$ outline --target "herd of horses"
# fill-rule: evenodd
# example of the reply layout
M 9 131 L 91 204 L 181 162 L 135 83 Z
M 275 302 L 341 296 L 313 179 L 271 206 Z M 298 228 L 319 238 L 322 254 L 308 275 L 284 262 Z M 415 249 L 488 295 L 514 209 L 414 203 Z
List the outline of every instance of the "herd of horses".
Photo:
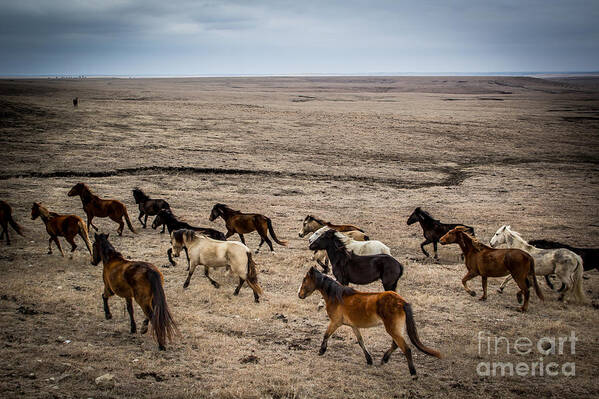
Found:
M 404 273 L 404 266 L 391 255 L 390 248 L 382 242 L 370 239 L 361 228 L 350 224 L 338 225 L 307 215 L 303 222 L 299 237 L 309 236 L 308 246 L 325 275 L 315 267 L 308 269 L 297 295 L 302 299 L 317 291 L 322 295 L 330 321 L 318 354 L 325 354 L 329 337 L 342 325 L 351 326 L 368 364 L 372 364 L 372 357 L 364 345 L 360 330 L 383 324 L 391 339 L 391 347 L 382 357 L 385 364 L 398 346 L 406 357 L 411 375 L 416 373 L 410 349 L 403 335 L 405 330 L 410 341 L 422 352 L 440 359 L 441 353 L 421 344 L 410 304 L 396 292 L 398 281 Z M 599 249 L 573 247 L 547 240 L 526 241 L 508 225 L 501 226 L 487 245 L 477 239 L 473 228 L 467 225 L 442 223 L 418 206 L 408 218 L 407 225 L 418 222 L 422 228 L 425 240 L 420 246 L 423 253 L 429 257 L 424 245 L 433 244 L 434 259 L 438 260 L 437 244 L 458 244 L 468 272 L 462 279 L 463 288 L 472 296 L 477 295 L 468 286 L 468 281 L 480 275 L 482 282 L 481 302 L 487 299 L 487 281 L 489 277 L 506 277 L 499 289 L 500 293 L 512 278 L 520 288 L 516 295 L 522 313 L 528 309 L 531 287 L 540 299 L 545 300 L 535 276 L 544 276 L 549 287 L 554 290 L 550 276 L 556 276 L 561 283 L 559 301 L 570 295 L 578 302 L 586 302 L 583 287 L 583 270 L 599 269 Z M 96 265 L 102 262 L 104 289 L 102 295 L 105 317 L 112 318 L 107 299 L 115 295 L 125 298 L 132 334 L 137 331 L 133 308 L 133 299 L 139 305 L 145 316 L 140 333 L 147 333 L 149 324 L 160 349 L 178 333 L 178 328 L 169 310 L 163 286 L 163 275 L 157 267 L 148 262 L 128 260 L 113 247 L 108 234 L 95 233 L 93 244 L 89 237 L 89 227 L 99 230 L 93 223 L 94 217 L 109 218 L 118 224 L 117 233 L 122 236 L 125 224 L 135 234 L 125 203 L 112 199 L 103 199 L 93 193 L 85 183 L 76 183 L 68 193 L 68 197 L 79 196 L 88 221 L 76 215 L 63 215 L 49 211 L 41 202 L 33 202 L 30 218 L 42 220 L 49 236 L 48 253 L 52 254 L 52 243 L 64 254 L 58 237 L 64 237 L 71 246 L 71 253 L 77 248 L 74 237 L 81 236 L 91 256 L 91 263 Z M 188 274 L 183 286 L 187 288 L 197 266 L 203 266 L 205 276 L 215 288 L 221 285 L 208 275 L 211 268 L 227 268 L 240 279 L 233 295 L 238 295 L 245 282 L 251 288 L 256 303 L 263 294 L 252 252 L 245 244 L 244 235 L 256 231 L 261 239 L 256 254 L 264 243 L 274 252 L 272 241 L 284 247 L 288 242 L 277 237 L 270 218 L 258 213 L 243 213 L 220 203 L 214 204 L 208 220 L 224 219 L 226 233 L 210 228 L 189 225 L 175 216 L 168 202 L 162 199 L 152 199 L 139 188 L 134 188 L 133 196 L 139 208 L 139 223 L 146 229 L 149 216 L 154 216 L 151 228 L 168 230 L 171 246 L 167 252 L 169 263 L 176 266 L 174 259 L 185 251 Z M 23 236 L 23 228 L 13 219 L 10 204 L 0 200 L 0 224 L 3 229 L 1 236 L 10 245 L 8 225 Z M 382 282 L 384 292 L 367 293 L 354 290 L 349 284 L 368 284 L 378 280 Z M 234 234 L 238 235 L 241 242 L 226 240 Z M 335 279 L 328 277 L 329 264 Z

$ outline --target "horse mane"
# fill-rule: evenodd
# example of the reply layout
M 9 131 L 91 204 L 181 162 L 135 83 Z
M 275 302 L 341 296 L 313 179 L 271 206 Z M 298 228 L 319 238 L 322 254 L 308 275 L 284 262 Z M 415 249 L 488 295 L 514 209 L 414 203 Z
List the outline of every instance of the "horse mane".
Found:
M 427 219 L 431 220 L 435 222 L 439 222 L 440 221 L 434 218 L 426 211 L 419 207 L 418 206 L 415 210 L 417 213 Z
M 107 255 L 113 255 L 113 257 L 118 257 L 116 256 L 123 258 L 122 254 L 116 250 L 108 240 L 108 235 L 106 234 L 100 234 L 99 237 L 100 249 L 102 254 Z
M 343 234 L 336 231 L 335 230 L 335 234 L 334 234 L 337 239 L 339 239 L 345 248 L 349 244 L 354 240 Z
M 480 251 L 486 249 L 494 249 L 479 241 L 479 240 L 468 231 L 467 227 L 461 225 L 457 227 L 456 226 L 456 230 L 461 232 L 467 237 L 471 240 L 472 245 L 476 250 Z
M 140 188 L 136 187 L 131 191 L 133 191 L 133 195 L 136 201 L 136 203 L 144 202 L 150 199 L 150 197 L 143 192 Z
M 321 289 L 333 302 L 342 303 L 344 296 L 352 295 L 357 293 L 357 291 L 350 287 L 339 284 L 338 282 L 327 276 L 323 274 L 313 267 L 312 266 L 311 271 L 312 276 L 314 279 L 315 285 L 317 289 Z
M 308 215 L 307 218 L 309 218 L 318 223 L 324 226 L 326 226 L 326 222 L 321 219 L 317 218 L 316 217 L 312 215 Z
M 225 204 L 220 203 L 216 203 L 214 206 L 214 208 L 225 211 L 229 213 L 239 213 L 239 211 L 234 210 L 227 205 Z
M 191 241 L 195 240 L 196 236 L 196 235 L 195 231 L 187 229 L 178 229 L 180 230 L 175 230 L 172 234 L 173 238 L 178 242 L 182 244 L 186 241 Z

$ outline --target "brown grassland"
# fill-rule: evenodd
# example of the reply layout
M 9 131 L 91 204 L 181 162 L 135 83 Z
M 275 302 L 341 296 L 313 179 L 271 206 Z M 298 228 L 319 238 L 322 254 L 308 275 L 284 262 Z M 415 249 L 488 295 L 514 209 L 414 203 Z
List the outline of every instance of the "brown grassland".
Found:
M 508 223 L 526 239 L 548 238 L 580 246 L 599 247 L 599 79 L 547 79 L 504 77 L 282 77 L 260 78 L 25 80 L 0 80 L 0 141 L 2 148 L 0 198 L 12 204 L 14 218 L 27 229 L 24 238 L 11 232 L 12 246 L 0 242 L 0 397 L 386 397 L 598 397 L 599 337 L 599 274 L 589 271 L 583 285 L 590 304 L 560 303 L 542 279 L 538 279 L 547 301 L 532 296 L 528 314 L 518 313 L 513 282 L 502 295 L 495 291 L 502 279 L 490 279 L 489 300 L 483 303 L 465 293 L 460 282 L 465 271 L 456 246 L 439 247 L 440 263 L 425 259 L 418 246 L 423 239 L 419 225 L 406 226 L 407 216 L 419 205 L 443 221 L 474 225 L 478 237 L 487 241 L 500 225 Z M 182 260 L 176 268 L 162 268 L 167 299 L 182 334 L 161 353 L 150 335 L 130 335 L 123 298 L 110 298 L 114 319 L 103 319 L 101 266 L 93 267 L 81 239 L 73 256 L 47 255 L 47 236 L 41 220 L 30 220 L 31 202 L 40 201 L 52 211 L 84 216 L 79 198 L 66 197 L 71 185 L 85 181 L 98 196 L 123 200 L 139 234 L 116 235 L 116 224 L 106 219 L 93 220 L 126 257 L 165 265 L 169 238 L 139 224 L 131 190 L 137 185 L 152 197 L 167 199 L 176 214 L 190 223 L 224 230 L 223 220 L 207 221 L 212 204 L 220 201 L 243 211 L 269 215 L 279 238 L 290 240 L 287 248 L 276 245 L 274 255 L 265 250 L 255 256 L 265 297 L 256 305 L 247 286 L 234 298 L 235 278 L 218 269 L 211 275 L 223 285 L 216 290 L 198 269 L 186 291 L 182 287 L 186 274 Z M 382 327 L 362 331 L 376 364 L 368 367 L 350 328 L 340 327 L 322 358 L 317 352 L 329 318 L 318 308 L 319 294 L 300 301 L 296 291 L 312 260 L 306 241 L 297 235 L 306 214 L 363 227 L 370 237 L 383 241 L 406 268 L 397 291 L 411 303 L 422 343 L 443 352 L 443 360 L 426 356 L 412 346 L 419 380 L 411 380 L 405 359 L 398 349 L 386 366 L 378 363 L 391 340 Z M 577 335 L 576 352 L 544 356 L 544 364 L 575 362 L 575 376 L 478 376 L 478 362 L 538 362 L 541 356 L 535 348 L 529 355 L 507 354 L 503 343 L 497 355 L 478 354 L 478 331 L 490 336 L 529 337 L 534 343 L 542 337 Z M 95 378 L 107 373 L 115 375 L 111 385 L 96 385 Z M 245 235 L 251 249 L 258 247 L 258 235 Z M 357 289 L 380 292 L 380 281 Z M 481 295 L 479 277 L 470 284 Z M 135 305 L 138 328 L 144 318 Z M 77 95 L 81 102 L 76 109 L 70 100 Z

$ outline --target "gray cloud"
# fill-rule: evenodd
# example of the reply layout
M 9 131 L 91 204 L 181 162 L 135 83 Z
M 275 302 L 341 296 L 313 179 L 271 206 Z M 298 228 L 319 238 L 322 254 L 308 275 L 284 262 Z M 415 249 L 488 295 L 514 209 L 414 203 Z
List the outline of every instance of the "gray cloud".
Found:
M 599 65 L 599 4 L 595 1 L 525 1 L 501 0 L 490 2 L 471 0 L 442 1 L 434 0 L 416 2 L 343 0 L 333 1 L 274 1 L 108 0 L 100 2 L 53 0 L 0 0 L 0 49 L 5 56 L 0 57 L 0 74 L 116 74 L 129 75 L 158 74 L 305 73 L 350 72 L 519 71 L 597 70 Z

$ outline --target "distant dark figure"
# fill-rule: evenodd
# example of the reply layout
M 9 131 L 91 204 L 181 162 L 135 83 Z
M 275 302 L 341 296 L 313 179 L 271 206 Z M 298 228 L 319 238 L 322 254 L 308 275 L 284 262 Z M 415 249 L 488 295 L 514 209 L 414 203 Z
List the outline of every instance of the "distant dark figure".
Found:
M 432 242 L 434 249 L 434 259 L 438 261 L 437 244 L 440 238 L 452 229 L 458 226 L 462 226 L 466 227 L 468 233 L 474 236 L 474 230 L 472 227 L 461 224 L 450 224 L 442 223 L 438 220 L 434 219 L 430 214 L 419 207 L 417 207 L 410 216 L 406 223 L 409 225 L 419 222 L 422 228 L 425 239 L 425 241 L 421 243 L 421 251 L 428 257 L 431 255 L 424 249 L 424 245 L 431 244 Z
M 73 100 L 73 105 L 74 107 L 78 107 L 78 97 L 75 97 Z
M 23 231 L 22 227 L 13 220 L 12 215 L 12 209 L 10 205 L 4 201 L 0 200 L 0 225 L 3 230 L 0 236 L 0 241 L 5 235 L 7 245 L 10 245 L 10 242 L 8 230 L 8 225 L 10 225 L 19 235 L 23 236 Z
M 156 215 L 162 209 L 170 209 L 169 204 L 165 200 L 159 199 L 152 199 L 147 195 L 139 188 L 133 188 L 133 194 L 135 201 L 139 206 L 140 213 L 138 219 L 144 228 L 146 228 L 148 216 L 152 216 Z M 163 225 L 162 233 L 164 233 L 165 225 Z M 142 222 L 142 218 L 145 214 L 145 218 Z
M 595 269 L 599 270 L 599 248 L 582 248 L 572 247 L 566 244 L 561 243 L 553 241 L 541 239 L 542 240 L 533 240 L 529 242 L 529 244 L 542 249 L 549 249 L 564 248 L 569 250 L 577 254 L 582 258 L 583 262 L 583 270 L 588 271 Z

